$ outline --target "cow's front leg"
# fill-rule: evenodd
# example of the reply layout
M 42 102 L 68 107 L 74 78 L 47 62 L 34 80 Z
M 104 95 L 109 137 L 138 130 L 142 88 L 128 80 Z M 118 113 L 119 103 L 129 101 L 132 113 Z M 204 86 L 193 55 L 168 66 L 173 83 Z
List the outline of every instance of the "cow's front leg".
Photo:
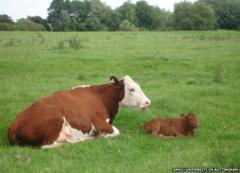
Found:
M 114 137 L 120 134 L 119 130 L 114 126 L 112 124 L 113 132 L 114 133 L 108 134 L 100 134 L 100 136 L 107 137 Z M 108 118 L 107 117 L 106 122 L 110 124 L 109 121 L 110 123 L 110 119 Z
M 97 132 L 99 132 L 99 136 L 106 137 L 112 137 L 116 136 L 120 134 L 118 129 L 114 126 L 108 123 L 109 121 L 109 119 L 104 120 L 104 119 L 97 118 L 95 119 L 94 120 L 93 124 Z
M 99 135 L 106 138 L 109 137 L 114 137 L 119 135 L 120 133 L 118 129 L 114 126 L 112 124 L 113 132 L 109 134 L 106 134 L 102 133 Z

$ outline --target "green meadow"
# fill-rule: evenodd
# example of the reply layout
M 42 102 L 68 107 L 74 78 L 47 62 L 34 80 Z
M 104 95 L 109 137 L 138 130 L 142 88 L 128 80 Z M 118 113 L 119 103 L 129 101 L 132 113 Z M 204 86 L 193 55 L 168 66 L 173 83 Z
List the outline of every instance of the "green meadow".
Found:
M 240 167 L 240 74 L 240 32 L 232 31 L 213 31 L 177 32 L 172 32 L 33 32 L 0 32 L 0 173 L 26 173 L 30 172 L 39 173 L 64 173 L 68 172 L 93 173 L 166 173 L 172 172 L 172 168 L 181 167 Z M 151 107 L 145 112 L 133 109 L 120 109 L 114 124 L 120 131 L 120 135 L 114 138 L 100 138 L 75 144 L 66 144 L 59 148 L 51 150 L 41 150 L 36 148 L 12 146 L 8 144 L 7 129 L 9 125 L 15 118 L 16 114 L 35 100 L 39 98 L 60 90 L 68 89 L 77 85 L 107 83 L 109 75 L 115 75 L 120 78 L 127 74 L 140 84 L 144 92 L 152 101 Z M 194 136 L 175 139 L 159 139 L 143 133 L 142 126 L 145 122 L 155 117 L 174 117 L 187 112 L 194 112 L 199 120 L 200 125 Z

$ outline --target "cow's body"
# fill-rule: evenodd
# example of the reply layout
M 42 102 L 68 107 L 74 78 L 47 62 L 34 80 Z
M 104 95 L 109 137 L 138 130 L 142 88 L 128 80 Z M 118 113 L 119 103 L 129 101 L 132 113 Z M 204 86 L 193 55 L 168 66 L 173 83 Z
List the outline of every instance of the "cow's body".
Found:
M 90 138 L 94 136 L 95 132 L 103 134 L 111 134 L 114 136 L 119 134 L 118 130 L 112 125 L 114 118 L 118 111 L 119 104 L 125 96 L 124 80 L 106 84 L 83 87 L 78 87 L 74 89 L 58 92 L 46 97 L 40 99 L 31 104 L 31 105 L 17 115 L 15 122 L 9 127 L 8 134 L 9 140 L 11 144 L 42 146 L 48 146 L 55 143 L 70 142 L 74 142 Z
M 154 135 L 152 136 L 167 137 L 179 137 L 189 135 L 193 135 L 194 133 L 194 128 L 195 130 L 198 126 L 198 122 L 196 117 L 194 113 L 190 113 L 187 115 L 181 114 L 179 117 L 175 118 L 156 118 L 144 124 L 144 128 L 145 132 Z

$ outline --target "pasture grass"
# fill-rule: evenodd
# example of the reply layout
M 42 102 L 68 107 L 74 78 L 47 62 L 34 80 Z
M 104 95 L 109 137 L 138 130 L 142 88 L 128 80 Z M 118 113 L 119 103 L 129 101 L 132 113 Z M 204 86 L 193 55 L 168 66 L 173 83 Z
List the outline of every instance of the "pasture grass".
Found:
M 37 172 L 52 173 L 57 172 L 106 173 L 110 172 L 123 173 L 159 173 L 172 172 L 172 168 L 179 167 L 240 167 L 240 125 L 240 103 L 240 33 L 232 31 L 197 32 L 178 32 L 85 32 L 81 33 L 65 32 L 0 32 L 0 160 L 0 172 Z M 35 148 L 10 146 L 8 142 L 6 133 L 9 125 L 15 118 L 16 114 L 33 101 L 56 91 L 70 88 L 77 85 L 86 84 L 96 84 L 108 82 L 108 76 L 113 75 L 120 77 L 128 74 L 139 83 L 147 96 L 151 98 L 152 104 L 148 111 L 141 113 L 137 110 L 131 109 L 121 109 L 113 124 L 120 129 L 120 135 L 115 138 L 93 140 L 74 144 L 67 144 L 57 149 L 51 150 L 40 150 Z M 195 112 L 200 122 L 200 126 L 195 136 L 169 140 L 158 139 L 143 133 L 141 127 L 143 123 L 154 117 L 173 117 L 190 111 Z M 72 38 L 79 40 L 84 40 L 84 46 L 75 49 L 68 46 L 61 45 L 63 40 L 68 40 Z

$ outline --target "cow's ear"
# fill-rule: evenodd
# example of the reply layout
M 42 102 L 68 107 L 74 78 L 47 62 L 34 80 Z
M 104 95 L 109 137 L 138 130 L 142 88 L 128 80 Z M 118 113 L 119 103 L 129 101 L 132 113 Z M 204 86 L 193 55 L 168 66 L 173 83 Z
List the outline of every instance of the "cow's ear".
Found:
M 118 80 L 118 78 L 114 76 L 110 76 L 110 78 L 109 78 L 112 82 L 113 85 L 120 89 L 124 88 L 124 81 L 122 80 Z
M 110 76 L 109 78 L 111 82 L 112 80 L 114 85 L 119 85 L 120 82 L 119 82 L 118 78 L 114 76 Z

